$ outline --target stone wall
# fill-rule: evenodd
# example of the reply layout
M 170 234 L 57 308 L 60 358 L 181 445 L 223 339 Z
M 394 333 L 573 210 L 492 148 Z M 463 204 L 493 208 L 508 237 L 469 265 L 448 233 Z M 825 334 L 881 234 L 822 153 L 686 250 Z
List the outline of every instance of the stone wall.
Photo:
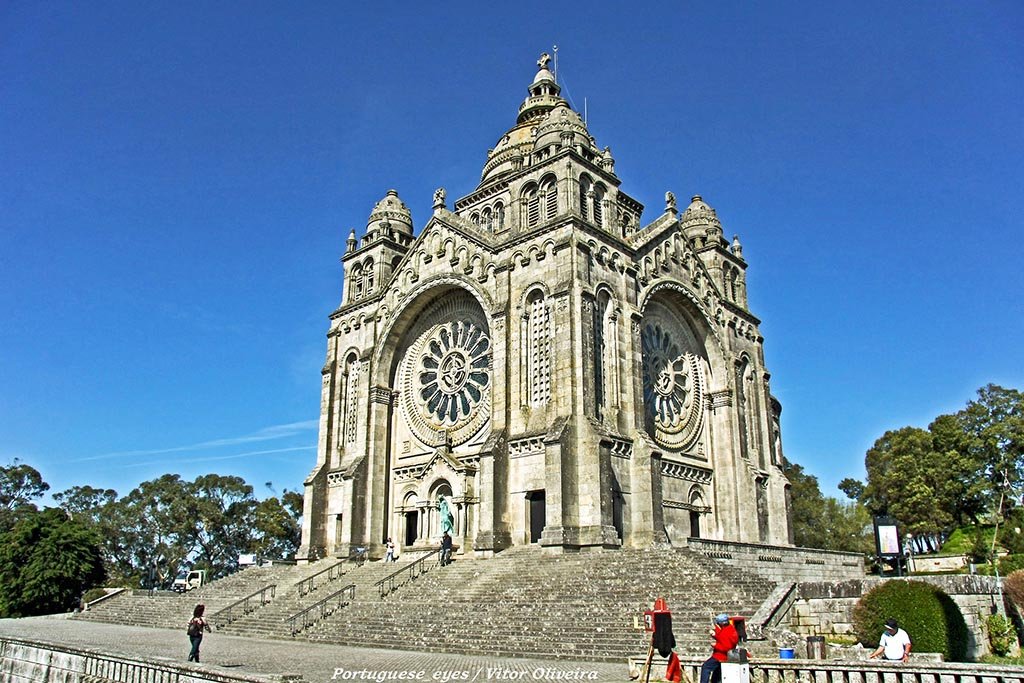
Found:
M 126 659 L 86 650 L 0 637 L 0 679 L 6 683 L 269 683 L 267 678 L 238 675 L 227 675 L 141 659 Z
M 861 595 L 879 584 L 893 579 L 871 578 L 841 582 L 812 582 L 799 584 L 788 617 L 789 628 L 802 635 L 841 635 L 852 634 L 852 612 Z M 968 656 L 975 659 L 989 652 L 987 637 L 984 628 L 984 622 L 994 609 L 1005 615 L 1005 610 L 999 599 L 995 578 L 981 576 L 957 575 L 953 576 L 916 576 L 911 579 L 936 585 L 948 594 L 960 608 L 969 629 Z
M 686 542 L 689 548 L 727 564 L 753 571 L 770 580 L 781 583 L 803 581 L 842 581 L 858 579 L 865 577 L 863 558 L 861 554 L 784 546 L 779 546 L 691 538 Z

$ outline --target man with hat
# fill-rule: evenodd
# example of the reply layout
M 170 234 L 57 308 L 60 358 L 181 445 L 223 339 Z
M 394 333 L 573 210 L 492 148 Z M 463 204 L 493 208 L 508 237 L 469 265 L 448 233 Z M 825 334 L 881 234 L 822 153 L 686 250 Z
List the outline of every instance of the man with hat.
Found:
M 729 651 L 737 647 L 739 640 L 739 635 L 736 629 L 731 623 L 728 614 L 718 614 L 714 619 L 714 628 L 709 632 L 713 642 L 713 651 L 711 657 L 702 664 L 701 671 L 700 683 L 716 683 L 721 680 L 721 663 L 727 661 Z
M 890 617 L 885 624 L 885 630 L 880 639 L 879 648 L 868 657 L 872 659 L 883 656 L 885 660 L 907 662 L 912 645 L 911 641 L 907 633 L 898 627 L 898 622 Z

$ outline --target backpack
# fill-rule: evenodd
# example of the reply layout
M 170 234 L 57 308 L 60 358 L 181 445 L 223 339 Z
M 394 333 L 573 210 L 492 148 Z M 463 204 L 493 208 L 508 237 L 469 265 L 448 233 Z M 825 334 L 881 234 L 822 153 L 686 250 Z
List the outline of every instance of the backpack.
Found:
M 202 635 L 202 627 L 200 622 L 195 620 L 191 620 L 187 628 L 187 635 L 191 637 L 196 637 Z

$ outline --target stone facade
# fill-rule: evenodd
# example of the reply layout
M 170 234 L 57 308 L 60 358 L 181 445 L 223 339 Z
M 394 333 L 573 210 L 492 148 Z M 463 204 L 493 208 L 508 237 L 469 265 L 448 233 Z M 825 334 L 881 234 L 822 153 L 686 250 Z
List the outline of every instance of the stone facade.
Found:
M 299 559 L 346 553 L 360 545 L 379 557 L 389 536 L 403 549 L 435 546 L 440 535 L 439 500 L 450 509 L 458 551 L 487 556 L 510 546 L 537 542 L 553 551 L 685 543 L 690 536 L 778 545 L 792 543 L 779 428 L 780 403 L 771 395 L 757 319 L 747 308 L 745 259 L 738 239 L 726 240 L 717 214 L 698 195 L 680 215 L 672 192 L 656 219 L 642 227 L 642 205 L 621 190 L 611 151 L 597 146 L 580 116 L 563 100 L 554 75 L 543 58 L 513 127 L 489 150 L 478 188 L 448 207 L 444 189 L 435 192 L 433 214 L 416 237 L 410 212 L 393 189 L 373 209 L 363 238 L 348 237 L 342 305 L 332 314 L 324 367 L 317 463 L 305 482 L 304 529 Z

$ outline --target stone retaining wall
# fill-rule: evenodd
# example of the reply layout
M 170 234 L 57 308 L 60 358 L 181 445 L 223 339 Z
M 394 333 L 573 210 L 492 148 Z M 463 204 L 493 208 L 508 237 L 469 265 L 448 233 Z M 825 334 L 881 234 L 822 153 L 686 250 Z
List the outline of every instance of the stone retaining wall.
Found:
M 842 581 L 863 578 L 865 574 L 863 556 L 858 553 L 840 552 L 785 546 L 777 546 L 691 538 L 687 540 L 688 548 L 725 563 L 753 571 L 766 578 L 779 583 L 801 581 Z
M 852 612 L 861 595 L 883 582 L 903 579 L 866 578 L 841 582 L 808 582 L 797 585 L 796 594 L 787 619 L 790 628 L 801 635 L 844 635 L 853 633 Z M 996 583 L 993 577 L 962 575 L 949 576 L 912 576 L 911 580 L 926 582 L 937 586 L 950 595 L 961 611 L 969 629 L 968 656 L 974 659 L 990 652 L 984 626 L 985 620 L 995 610 L 1005 615 L 1005 606 L 1000 602 Z
M 0 679 L 6 683 L 269 683 L 269 678 L 222 674 L 142 659 L 127 659 L 86 650 L 9 638 L 0 638 Z

